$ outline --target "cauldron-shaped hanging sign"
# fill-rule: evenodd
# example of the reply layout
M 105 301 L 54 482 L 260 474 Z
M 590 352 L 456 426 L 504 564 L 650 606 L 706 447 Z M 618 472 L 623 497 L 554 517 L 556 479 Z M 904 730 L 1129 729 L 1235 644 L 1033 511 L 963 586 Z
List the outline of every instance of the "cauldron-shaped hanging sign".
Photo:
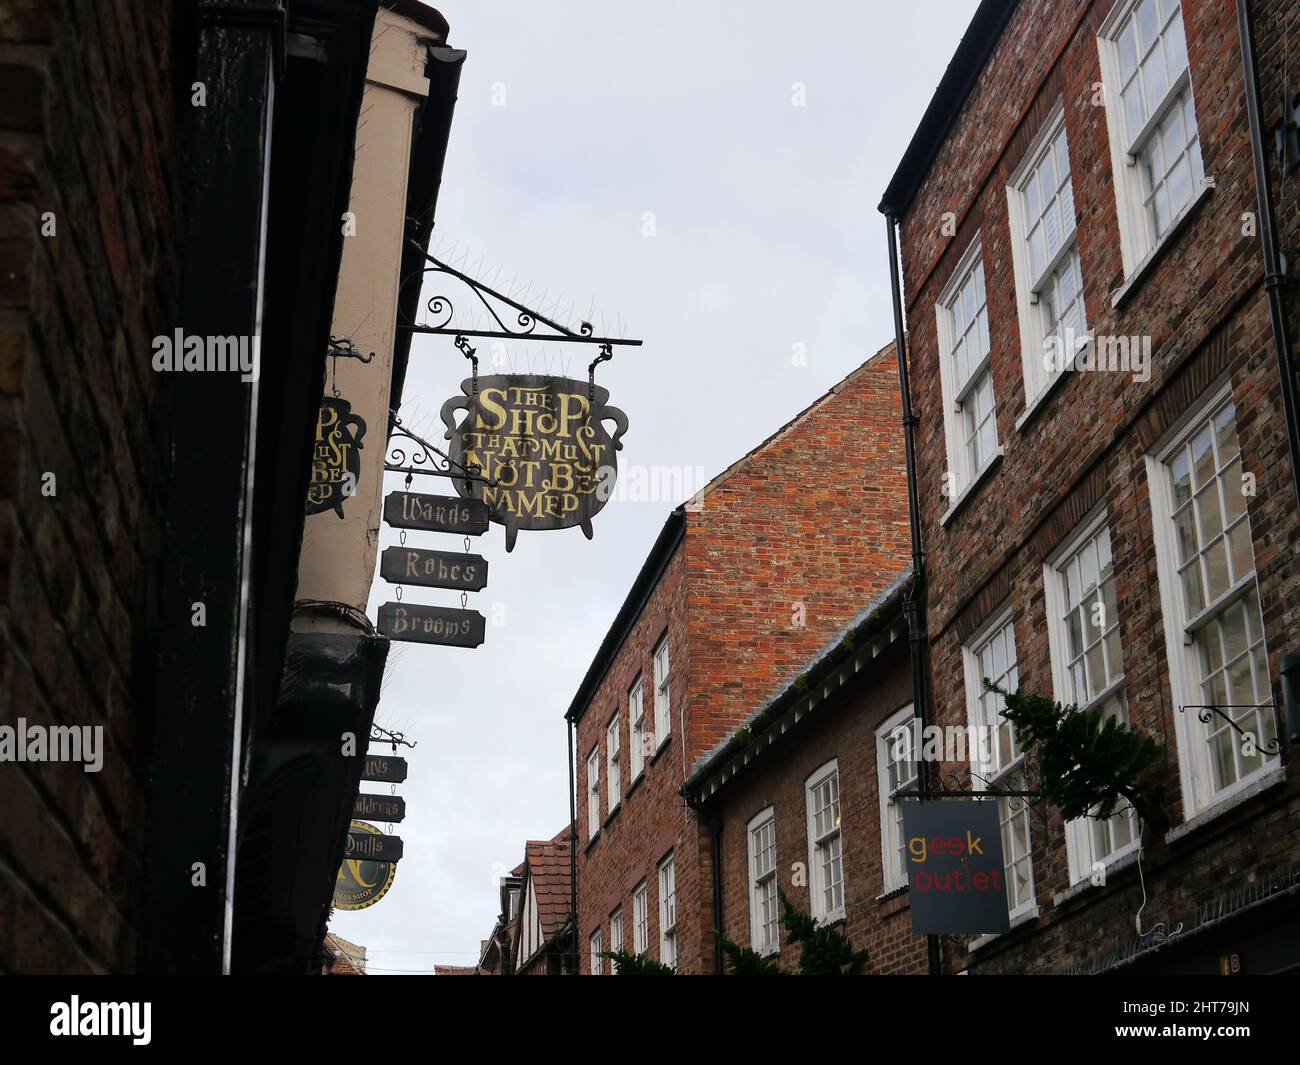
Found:
M 476 392 L 472 378 L 461 382 L 462 395 L 446 401 L 441 410 L 453 462 L 476 467 L 488 482 L 453 479 L 459 495 L 482 500 L 489 507 L 491 519 L 505 527 L 507 551 L 513 549 L 518 530 L 551 530 L 580 526 L 587 537 L 592 538 L 591 518 L 608 502 L 617 474 L 616 454 L 629 424 L 623 411 L 608 405 L 609 390 L 574 379 L 535 375 L 498 375 L 479 378 Z M 457 409 L 467 413 L 458 425 L 454 419 Z M 613 435 L 604 427 L 606 420 L 615 424 Z
M 352 413 L 349 401 L 335 397 L 324 397 L 319 410 L 306 511 L 310 515 L 333 509 L 343 519 L 343 502 L 356 492 L 360 471 L 360 451 L 367 426 L 365 420 L 359 415 Z

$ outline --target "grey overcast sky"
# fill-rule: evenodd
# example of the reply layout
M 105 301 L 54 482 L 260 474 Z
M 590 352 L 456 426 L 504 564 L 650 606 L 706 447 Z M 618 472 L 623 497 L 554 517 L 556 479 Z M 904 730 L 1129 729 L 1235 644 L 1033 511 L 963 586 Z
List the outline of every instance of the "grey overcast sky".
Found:
M 469 603 L 489 616 L 486 643 L 476 651 L 394 643 L 376 721 L 417 739 L 405 785 L 404 855 L 390 894 L 369 910 L 335 914 L 331 929 L 368 948 L 371 972 L 432 970 L 433 964 L 473 964 L 498 910 L 496 880 L 522 860 L 525 840 L 552 837 L 568 822 L 568 771 L 564 712 L 670 509 L 837 382 L 892 338 L 884 224 L 874 208 L 976 7 L 976 0 L 633 3 L 604 0 L 443 0 L 453 45 L 467 50 L 438 209 L 434 244 L 483 279 L 531 287 L 528 303 L 592 312 L 595 328 L 645 340 L 596 372 L 631 421 L 618 464 L 629 491 L 634 469 L 666 468 L 682 488 L 674 498 L 614 499 L 596 518 L 590 543 L 579 530 L 521 534 L 509 556 L 498 525 L 474 543 L 490 561 L 489 586 Z M 405 420 L 440 441 L 439 407 L 469 373 L 448 337 L 425 337 L 414 342 L 402 409 Z M 519 343 L 503 353 L 500 370 L 585 376 L 590 348 Z M 406 600 L 456 606 L 454 593 L 414 588 Z M 459 550 L 455 537 L 412 533 L 413 544 Z M 392 588 L 377 577 L 370 608 L 392 597 Z M 422 490 L 450 492 L 441 479 Z M 397 542 L 386 526 L 380 543 Z

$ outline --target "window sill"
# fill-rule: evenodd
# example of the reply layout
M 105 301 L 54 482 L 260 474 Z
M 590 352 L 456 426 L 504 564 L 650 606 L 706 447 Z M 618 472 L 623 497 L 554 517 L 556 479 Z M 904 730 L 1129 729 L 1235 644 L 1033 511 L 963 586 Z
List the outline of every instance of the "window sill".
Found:
M 1143 284 L 1200 207 L 1214 189 L 1213 178 L 1203 178 L 1201 189 L 1173 222 L 1169 229 L 1137 265 L 1119 288 L 1111 295 L 1111 307 L 1118 310 Z
M 974 953 L 1000 938 L 1011 933 L 1023 926 L 1037 920 L 1040 914 L 1039 907 L 1036 905 L 1031 908 L 1012 918 L 1010 923 L 1010 927 L 1006 933 L 990 933 L 979 936 L 968 945 L 968 953 Z
M 631 796 L 633 792 L 641 783 L 645 778 L 644 765 L 642 769 L 629 783 L 629 785 L 623 797 L 622 802 L 626 802 Z
M 910 909 L 910 899 L 907 884 L 886 892 L 875 898 L 879 908 L 878 914 L 881 920 L 889 919 Z
M 598 830 L 596 834 L 589 837 L 585 843 L 583 848 L 584 854 L 588 853 L 591 850 L 601 837 L 601 832 Z
M 622 806 L 622 802 L 620 798 L 620 802 L 611 809 L 607 814 L 602 824 L 602 831 L 607 828 L 616 816 L 621 812 Z
M 1059 907 L 1093 889 L 1100 891 L 1109 886 L 1111 876 L 1136 865 L 1140 858 L 1141 850 L 1140 846 L 1134 846 L 1130 849 L 1123 850 L 1104 863 L 1104 872 L 1107 882 L 1095 886 L 1088 876 L 1053 896 L 1053 907 Z
M 1167 832 L 1164 837 L 1166 844 L 1173 844 L 1224 814 L 1256 797 L 1263 792 L 1284 782 L 1286 778 L 1286 765 L 1278 764 L 1244 786 L 1227 794 L 1183 823 Z
M 846 911 L 843 909 L 839 909 L 830 913 L 815 918 L 815 923 L 818 928 L 827 928 L 846 921 Z
M 1000 445 L 989 460 L 952 502 L 948 509 L 940 519 L 940 526 L 946 526 L 955 515 L 962 508 L 981 485 L 1001 463 L 1003 456 L 1003 449 Z
M 1029 423 L 1046 404 L 1047 400 L 1056 392 L 1070 371 L 1064 370 L 1057 370 L 1054 375 L 1040 390 L 1036 397 L 1027 403 L 1026 408 L 1016 421 L 1014 427 L 1018 432 L 1023 430 L 1025 425 Z
M 654 752 L 647 761 L 646 765 L 653 765 L 658 759 L 671 742 L 672 735 L 670 732 L 657 746 Z

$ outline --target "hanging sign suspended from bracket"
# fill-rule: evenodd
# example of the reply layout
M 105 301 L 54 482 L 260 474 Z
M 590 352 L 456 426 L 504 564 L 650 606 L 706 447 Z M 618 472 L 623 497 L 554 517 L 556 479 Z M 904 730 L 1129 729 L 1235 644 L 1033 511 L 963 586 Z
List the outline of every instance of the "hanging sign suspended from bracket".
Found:
M 488 562 L 481 555 L 420 549 L 403 545 L 387 547 L 381 554 L 380 575 L 390 583 L 409 584 L 466 591 L 480 591 L 487 583 Z
M 456 268 L 411 240 L 410 245 L 426 265 L 405 275 L 400 285 L 399 306 L 411 305 L 400 294 L 422 289 L 426 281 L 453 280 L 472 294 L 473 322 L 457 315 L 455 299 L 441 290 L 422 303 L 428 316 L 399 316 L 398 331 L 454 337 L 454 345 L 472 364 L 472 377 L 460 385 L 464 395 L 449 399 L 440 410 L 452 448 L 444 453 L 405 428 L 394 412 L 391 429 L 420 448 L 408 462 L 404 445 L 393 450 L 385 469 L 410 475 L 420 473 L 451 478 L 459 495 L 486 503 L 493 521 L 505 527 L 507 551 L 513 549 L 519 529 L 545 530 L 581 527 L 588 539 L 593 535 L 591 520 L 610 498 L 617 473 L 616 453 L 629 426 L 624 412 L 608 405 L 609 391 L 594 384 L 595 367 L 613 358 L 615 346 L 641 347 L 641 340 L 597 334 L 590 321 L 580 320 L 577 330 Z M 549 376 L 504 374 L 478 379 L 478 357 L 470 339 L 593 346 L 600 351 L 588 367 L 588 381 Z M 484 310 L 489 320 L 480 328 L 478 315 Z M 464 410 L 466 416 L 457 424 L 456 410 Z M 568 321 L 572 306 L 557 318 Z M 603 424 L 615 423 L 612 434 Z
M 335 908 L 347 911 L 363 909 L 379 901 L 387 893 L 395 878 L 396 862 L 349 856 L 345 857 L 337 873 L 333 900 Z M 376 827 L 360 820 L 353 820 L 350 827 L 349 840 L 352 834 L 381 835 Z
M 464 380 L 461 385 L 464 395 L 448 400 L 441 409 L 452 463 L 481 471 L 483 480 L 452 481 L 460 495 L 486 504 L 492 521 L 505 526 L 507 551 L 512 550 L 519 530 L 552 530 L 580 526 L 588 539 L 593 535 L 591 520 L 610 498 L 617 474 L 616 454 L 629 424 L 623 411 L 608 405 L 609 392 L 592 381 L 533 375 L 498 375 Z M 465 417 L 457 424 L 454 412 L 464 409 Z M 604 424 L 607 420 L 615 425 L 612 435 Z
M 401 796 L 367 793 L 359 793 L 354 801 L 353 818 L 369 819 L 389 823 L 397 823 L 403 821 L 405 814 L 405 801 Z
M 484 615 L 476 611 L 397 602 L 388 602 L 379 607 L 377 629 L 382 635 L 402 641 L 473 648 L 484 643 L 486 622 Z
M 345 860 L 366 860 L 380 862 L 396 862 L 403 857 L 403 842 L 399 837 L 380 834 L 374 831 L 372 826 L 359 823 L 349 830 L 345 845 Z
M 383 520 L 392 527 L 470 535 L 479 535 L 487 531 L 489 520 L 488 507 L 479 500 L 399 491 L 393 491 L 385 497 Z
M 364 762 L 361 780 L 391 783 L 401 783 L 406 779 L 408 771 L 408 765 L 405 759 L 394 755 L 380 755 L 366 754 Z

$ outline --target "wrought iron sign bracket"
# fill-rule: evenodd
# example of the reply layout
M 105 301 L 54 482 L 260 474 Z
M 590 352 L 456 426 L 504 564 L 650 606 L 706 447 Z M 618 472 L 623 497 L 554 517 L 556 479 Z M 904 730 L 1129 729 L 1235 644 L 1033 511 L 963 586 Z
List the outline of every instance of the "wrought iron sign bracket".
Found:
M 395 753 L 399 745 L 413 748 L 417 745 L 417 741 L 412 741 L 405 738 L 404 733 L 386 729 L 376 724 L 371 725 L 370 743 L 391 743 Z
M 893 792 L 895 798 L 914 798 L 924 801 L 951 799 L 1017 799 L 1037 816 L 1045 830 L 1048 815 L 1046 805 L 1043 801 L 1046 797 L 1045 792 L 1034 790 L 1002 789 L 992 786 L 977 791 L 963 786 L 965 782 L 954 773 L 942 774 L 939 788 L 933 789 L 919 787 Z
M 399 322 L 397 328 L 401 332 L 452 336 L 457 338 L 457 346 L 464 350 L 463 338 L 499 339 L 590 344 L 602 346 L 604 354 L 597 362 L 611 358 L 614 346 L 640 347 L 643 341 L 594 335 L 594 326 L 583 320 L 576 332 L 562 325 L 543 314 L 473 278 L 431 254 L 412 238 L 409 243 L 430 265 L 403 278 L 400 289 L 420 281 L 428 274 L 446 274 L 462 282 L 485 309 L 496 328 L 478 329 L 451 324 L 456 310 L 453 302 L 446 294 L 429 297 L 426 306 L 433 318 L 433 324 L 417 324 L 413 322 Z M 506 322 L 513 316 L 515 325 L 512 329 Z M 539 333 L 538 326 L 546 327 Z
M 444 451 L 405 427 L 397 413 L 390 410 L 390 429 L 389 450 L 384 467 L 385 471 L 407 474 L 407 488 L 411 485 L 412 476 L 416 474 L 447 477 L 453 479 L 463 479 L 468 485 L 477 482 L 492 487 L 498 486 L 496 480 L 482 476 L 480 467 L 473 464 L 463 464 L 453 459 Z M 406 448 L 395 443 L 396 438 L 409 440 L 419 447 L 412 448 L 409 460 Z
M 1179 707 L 1179 712 L 1196 711 L 1198 720 L 1204 724 L 1210 724 L 1216 716 L 1220 718 L 1241 737 L 1252 736 L 1258 751 L 1266 755 L 1276 755 L 1282 752 L 1281 737 L 1285 734 L 1281 726 L 1279 709 L 1276 703 L 1255 704 L 1187 705 Z M 1248 709 L 1257 711 L 1266 707 L 1273 711 L 1275 732 L 1274 739 L 1267 744 L 1262 742 L 1262 737 L 1254 736 L 1241 727 L 1227 711 Z

